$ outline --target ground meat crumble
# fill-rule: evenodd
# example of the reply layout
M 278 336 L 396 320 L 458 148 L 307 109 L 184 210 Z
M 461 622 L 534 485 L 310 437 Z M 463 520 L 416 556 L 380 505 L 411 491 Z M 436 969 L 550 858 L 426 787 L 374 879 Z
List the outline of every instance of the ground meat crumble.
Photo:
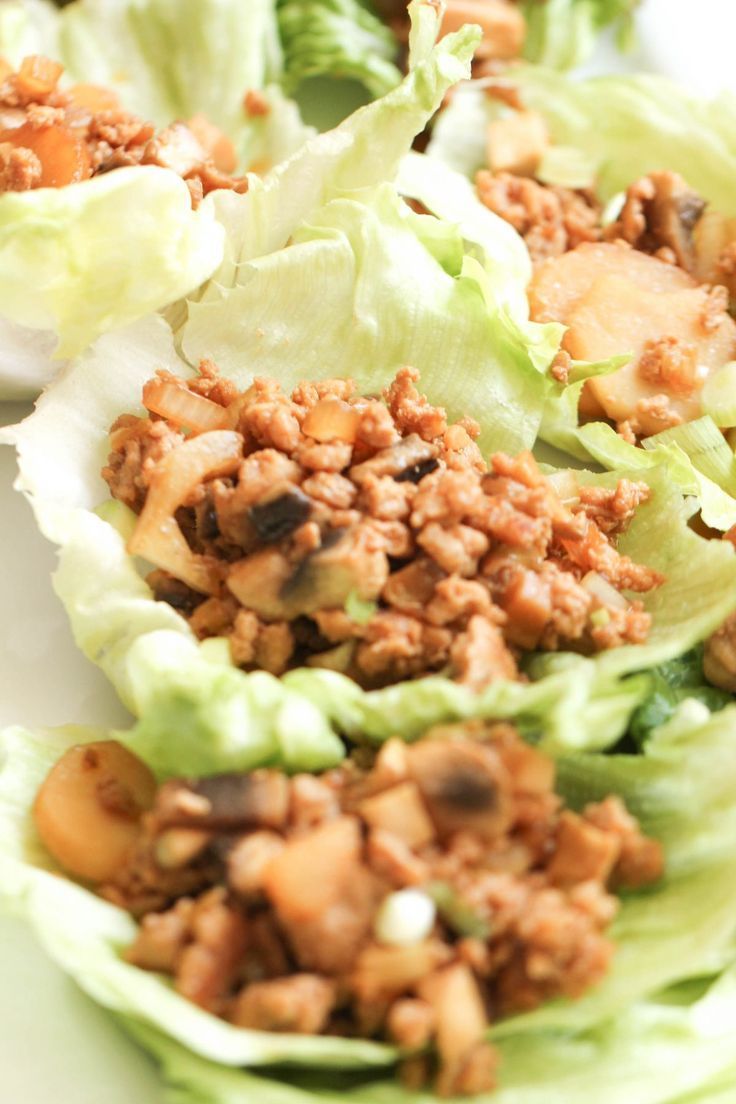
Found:
M 167 781 L 157 788 L 144 764 L 114 742 L 71 749 L 46 779 L 36 804 L 38 826 L 46 846 L 71 873 L 77 873 L 66 835 L 43 810 L 59 810 L 63 787 L 78 784 L 92 753 L 98 773 L 113 755 L 112 783 L 121 771 L 147 792 L 127 802 L 145 808 L 129 826 L 130 845 L 122 860 L 104 854 L 108 829 L 119 847 L 107 810 L 97 807 L 96 858 L 108 860 L 110 875 L 93 878 L 103 896 L 140 918 L 139 932 L 124 956 L 137 967 L 171 975 L 178 993 L 236 1026 L 267 1031 L 379 1038 L 410 1052 L 403 1074 L 415 1086 L 432 1080 L 439 1095 L 474 1094 L 494 1087 L 498 1057 L 486 1037 L 489 1022 L 558 996 L 577 997 L 604 976 L 615 948 L 605 933 L 619 906 L 613 887 L 639 888 L 660 878 L 664 854 L 614 795 L 574 813 L 554 792 L 554 762 L 522 741 L 510 724 L 469 723 L 436 727 L 412 746 L 392 739 L 374 756 L 365 751 L 328 774 L 287 777 L 276 770 Z
M 76 183 L 121 167 L 136 165 L 155 165 L 176 171 L 187 182 L 194 207 L 212 190 L 227 189 L 242 192 L 247 191 L 247 178 L 233 176 L 238 162 L 233 143 L 201 114 L 186 122 L 176 122 L 157 133 L 153 125 L 122 109 L 114 92 L 95 86 L 82 84 L 59 88 L 62 66 L 46 58 L 34 55 L 25 58 L 16 72 L 0 60 L 0 192 L 25 191 L 41 187 L 57 187 Z
M 370 688 L 438 671 L 476 690 L 498 679 L 517 679 L 523 650 L 570 648 L 583 653 L 647 639 L 650 620 L 640 601 L 622 597 L 621 589 L 644 593 L 663 582 L 657 573 L 617 552 L 614 541 L 649 495 L 646 485 L 623 480 L 610 490 L 584 487 L 566 504 L 529 454 L 494 454 L 487 466 L 477 445 L 478 427 L 470 418 L 450 425 L 442 408 L 433 407 L 416 389 L 417 371 L 402 368 L 382 399 L 360 397 L 350 379 L 303 382 L 287 397 L 273 379 L 259 379 L 242 395 L 206 361 L 199 377 L 188 381 L 161 373 L 143 388 L 148 417 L 121 416 L 111 430 L 112 453 L 103 474 L 113 495 L 140 515 L 129 549 L 157 567 L 150 580 L 155 595 L 184 613 L 199 638 L 228 637 L 233 661 L 246 669 L 262 668 L 277 674 L 299 664 L 340 670 Z

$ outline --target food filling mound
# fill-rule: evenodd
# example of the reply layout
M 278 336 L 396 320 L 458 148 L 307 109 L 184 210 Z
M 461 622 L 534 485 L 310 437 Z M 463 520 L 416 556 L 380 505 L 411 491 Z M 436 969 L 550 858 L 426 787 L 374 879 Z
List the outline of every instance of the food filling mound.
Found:
M 138 935 L 124 956 L 138 967 L 170 975 L 178 993 L 240 1028 L 387 1040 L 407 1052 L 402 1075 L 415 1088 L 431 1080 L 441 1095 L 483 1092 L 494 1085 L 497 1057 L 486 1037 L 490 1022 L 557 996 L 577 997 L 604 976 L 615 948 L 605 933 L 619 905 L 612 888 L 638 888 L 659 879 L 664 865 L 661 845 L 645 835 L 615 795 L 575 813 L 554 793 L 554 762 L 522 741 L 510 725 L 474 722 L 437 728 L 413 746 L 391 739 L 369 763 L 365 749 L 328 774 L 287 776 L 273 769 L 167 781 L 158 787 L 146 765 L 114 741 L 74 747 L 55 765 L 38 793 L 34 809 L 36 825 L 49 851 L 69 873 L 94 883 L 104 897 L 129 910 L 141 921 Z
M 64 67 L 50 59 L 35 55 L 26 57 L 16 73 L 0 58 L 0 192 L 26 191 L 42 187 L 63 187 L 121 167 L 136 165 L 156 165 L 174 171 L 187 182 L 195 208 L 207 192 L 223 188 L 245 193 L 248 179 L 232 176 L 238 164 L 234 144 L 201 114 L 185 123 L 176 122 L 157 133 L 153 125 L 123 110 L 114 91 L 85 83 L 62 89 L 58 84 Z
M 559 321 L 567 327 L 557 368 L 564 383 L 570 360 L 596 362 L 627 353 L 632 359 L 621 369 L 586 382 L 579 409 L 582 419 L 607 419 L 630 444 L 698 417 L 703 413 L 702 394 L 706 381 L 736 358 L 736 323 L 729 313 L 729 301 L 736 291 L 736 228 L 733 220 L 707 208 L 707 204 L 676 172 L 651 172 L 628 188 L 615 221 L 604 223 L 604 213 L 593 192 L 545 184 L 535 177 L 551 144 L 543 115 L 524 109 L 519 101 L 515 110 L 489 123 L 487 150 L 489 168 L 476 173 L 478 199 L 522 234 L 536 268 L 528 292 L 532 319 L 541 322 Z M 512 85 L 503 94 L 513 96 Z
M 103 473 L 113 495 L 139 515 L 127 548 L 157 568 L 148 578 L 156 597 L 178 608 L 199 638 L 228 637 L 233 663 L 278 674 L 302 664 L 342 671 L 369 689 L 437 671 L 477 690 L 498 679 L 520 679 L 518 663 L 523 651 L 569 649 L 583 653 L 646 640 L 651 619 L 639 599 L 627 599 L 621 591 L 646 592 L 662 583 L 662 575 L 616 551 L 616 539 L 649 495 L 647 485 L 622 479 L 612 489 L 581 485 L 567 472 L 567 487 L 543 476 L 531 454 L 493 454 L 488 467 L 475 441 L 480 429 L 469 417 L 452 424 L 416 390 L 417 371 L 402 368 L 381 399 L 358 395 L 351 379 L 299 383 L 289 398 L 273 379 L 257 379 L 244 394 L 204 361 L 198 378 L 184 380 L 162 372 L 145 385 L 142 398 L 149 416 L 122 415 L 111 428 L 111 455 Z

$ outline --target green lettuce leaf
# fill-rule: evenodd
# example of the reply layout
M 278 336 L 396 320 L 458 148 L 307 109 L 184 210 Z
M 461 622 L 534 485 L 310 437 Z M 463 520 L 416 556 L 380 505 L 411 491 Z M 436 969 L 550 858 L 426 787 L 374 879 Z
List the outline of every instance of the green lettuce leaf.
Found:
M 624 48 L 630 44 L 633 30 L 633 11 L 640 0 L 521 0 L 527 23 L 527 33 L 523 55 L 530 61 L 556 69 L 573 68 L 586 60 L 593 51 L 599 32 L 612 25 L 617 29 L 619 46 Z
M 362 0 L 278 0 L 278 21 L 285 58 L 285 87 L 295 94 L 301 83 L 315 77 L 326 77 L 359 82 L 374 98 L 384 94 L 400 82 L 401 74 L 395 63 L 399 45 L 390 31 Z M 338 93 L 333 85 L 331 89 L 330 94 L 334 96 Z
M 637 177 L 664 167 L 683 175 L 690 185 L 724 215 L 736 215 L 736 199 L 731 185 L 736 168 L 736 96 L 726 93 L 711 102 L 694 96 L 667 79 L 651 75 L 599 77 L 581 80 L 538 66 L 518 66 L 513 73 L 525 105 L 542 113 L 548 125 L 553 145 L 552 162 L 542 164 L 542 177 L 550 182 L 570 183 L 552 171 L 569 172 L 569 161 L 578 168 L 575 186 L 593 185 L 604 202 L 627 188 Z M 438 118 L 427 153 L 471 177 L 486 164 L 485 140 L 487 123 L 504 108 L 473 87 L 465 86 L 454 96 L 449 106 Z M 587 174 L 580 174 L 580 166 L 587 166 Z
M 736 1009 L 736 976 L 733 970 L 710 985 L 704 994 L 684 1004 L 672 1004 L 666 997 L 639 1002 L 621 1019 L 579 1036 L 554 1032 L 501 1040 L 500 1086 L 492 1092 L 471 1098 L 477 1104 L 591 1104 L 621 1104 L 623 1091 L 627 1104 L 731 1104 L 736 1083 L 736 1065 L 730 1056 L 730 1023 Z M 120 1019 L 121 1027 L 155 1059 L 161 1070 L 167 1104 L 317 1104 L 322 1101 L 355 1104 L 438 1104 L 435 1094 L 406 1090 L 394 1080 L 358 1080 L 354 1077 L 290 1075 L 288 1071 L 273 1071 L 267 1076 L 244 1070 L 235 1071 L 192 1053 L 162 1033 L 129 1018 Z
M 16 324 L 59 334 L 57 356 L 72 356 L 110 326 L 130 322 L 182 296 L 205 279 L 221 260 L 224 234 L 206 204 L 193 213 L 187 185 L 175 173 L 151 166 L 120 169 L 86 182 L 61 188 L 0 195 L 0 311 Z M 24 391 L 27 381 L 12 373 L 9 383 Z M 48 364 L 46 382 L 55 366 Z
M 706 683 L 703 672 L 703 647 L 697 647 L 684 655 L 652 669 L 649 673 L 651 687 L 649 695 L 633 714 L 628 732 L 635 743 L 642 745 L 654 730 L 670 721 L 685 702 L 690 715 L 707 719 L 708 712 L 716 712 L 733 702 L 733 696 Z
M 501 1087 L 482 1099 L 507 1104 L 540 1104 L 556 1098 L 565 1104 L 619 1104 L 622 1085 L 633 1104 L 672 1104 L 711 1085 L 719 1090 L 736 1071 L 729 1034 L 736 1010 L 736 935 L 734 847 L 736 843 L 736 707 L 731 706 L 702 725 L 675 719 L 652 734 L 643 755 L 572 755 L 558 761 L 558 786 L 575 808 L 613 793 L 620 795 L 648 832 L 663 841 L 667 862 L 665 878 L 645 891 L 626 894 L 611 933 L 618 946 L 609 975 L 578 1001 L 561 1000 L 497 1024 L 490 1033 L 501 1052 Z M 28 920 L 49 954 L 95 999 L 124 1018 L 124 1026 L 162 1062 L 168 1082 L 178 1087 L 171 1099 L 192 1102 L 305 1102 L 315 1099 L 431 1103 L 432 1094 L 410 1094 L 375 1068 L 393 1062 L 391 1047 L 348 1040 L 271 1035 L 233 1028 L 182 1000 L 161 978 L 125 964 L 119 955 L 136 930 L 131 917 L 56 874 L 35 833 L 30 811 L 36 790 L 53 762 L 69 745 L 103 737 L 103 733 L 75 728 L 33 734 L 15 727 L 2 734 L 5 765 L 0 777 L 0 890 L 8 906 Z M 269 1065 L 264 1075 L 231 1067 Z

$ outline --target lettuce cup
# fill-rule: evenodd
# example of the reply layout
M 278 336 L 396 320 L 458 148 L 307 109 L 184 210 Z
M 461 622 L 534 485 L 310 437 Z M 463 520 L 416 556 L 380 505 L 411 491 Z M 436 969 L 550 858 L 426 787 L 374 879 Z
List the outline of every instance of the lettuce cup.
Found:
M 198 777 L 178 774 L 173 740 L 167 768 L 152 768 L 144 740 L 88 730 L 6 731 L 0 790 L 0 889 L 13 910 L 27 918 L 51 956 L 159 1060 L 178 1100 L 313 1099 L 475 1099 L 534 1104 L 558 1090 L 565 1100 L 586 1100 L 603 1071 L 613 1071 L 599 1098 L 614 1103 L 622 1081 L 637 1104 L 675 1102 L 733 1076 L 733 1058 L 724 1038 L 733 992 L 733 706 L 706 721 L 690 702 L 635 755 L 565 755 L 555 761 L 522 741 L 512 723 L 470 722 L 439 726 L 409 745 L 393 738 L 378 749 L 367 740 L 334 770 L 316 777 L 295 760 L 290 777 L 261 758 L 258 770 L 225 773 L 216 747 Z
M 216 188 L 246 188 L 245 169 L 264 169 L 294 150 L 311 132 L 274 83 L 280 68 L 275 18 L 268 5 L 258 3 L 246 24 L 239 22 L 238 4 L 189 4 L 173 13 L 162 3 L 108 5 L 98 0 L 83 0 L 59 12 L 48 3 L 7 3 L 0 14 L 0 295 L 4 342 L 31 350 L 23 358 L 3 356 L 0 394 L 10 398 L 31 395 L 52 377 L 64 359 L 79 352 L 100 333 L 167 306 L 195 288 L 216 269 L 223 257 L 223 230 L 202 197 Z
M 720 456 L 719 486 L 733 495 L 734 485 L 722 439 L 732 427 L 731 381 L 736 332 L 731 313 L 733 110 L 728 97 L 707 105 L 657 77 L 609 77 L 577 82 L 532 67 L 517 70 L 502 92 L 507 102 L 464 88 L 438 123 L 429 154 L 473 177 L 477 196 L 523 234 L 536 265 L 528 295 L 534 319 L 561 321 L 566 327 L 557 371 L 561 387 L 545 414 L 542 437 L 569 452 L 611 466 L 628 456 L 632 462 L 650 462 L 636 443 L 651 451 L 676 445 L 690 456 L 699 472 L 709 475 L 706 453 Z M 603 362 L 615 357 L 608 370 L 582 383 L 567 376 L 571 361 Z

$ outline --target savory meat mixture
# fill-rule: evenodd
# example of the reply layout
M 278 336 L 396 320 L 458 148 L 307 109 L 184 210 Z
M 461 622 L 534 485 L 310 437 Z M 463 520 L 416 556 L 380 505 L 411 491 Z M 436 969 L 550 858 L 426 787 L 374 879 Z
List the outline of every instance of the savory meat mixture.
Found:
M 353 760 L 322 776 L 304 774 L 289 778 L 275 769 L 164 782 L 158 789 L 146 766 L 115 741 L 79 746 L 63 755 L 40 789 L 35 806 L 35 821 L 46 847 L 69 873 L 93 882 L 104 897 L 131 911 L 141 921 L 138 935 L 124 956 L 138 967 L 170 975 L 180 994 L 239 1027 L 276 1032 L 319 1033 L 388 1040 L 409 1054 L 402 1072 L 414 1087 L 433 1079 L 440 1095 L 482 1092 L 494 1086 L 497 1058 L 486 1037 L 490 1022 L 558 996 L 577 997 L 604 976 L 615 948 L 605 933 L 619 906 L 612 890 L 647 885 L 661 876 L 664 856 L 659 843 L 642 835 L 638 824 L 615 795 L 575 813 L 554 793 L 554 762 L 522 741 L 511 725 L 474 722 L 435 728 L 414 745 L 391 739 L 370 762 Z
M 157 568 L 149 578 L 155 596 L 179 608 L 199 638 L 227 637 L 235 664 L 278 674 L 302 664 L 340 670 L 369 688 L 439 671 L 477 690 L 498 679 L 518 679 L 522 651 L 572 649 L 585 653 L 646 639 L 651 621 L 640 600 L 625 598 L 621 591 L 647 592 L 662 582 L 662 576 L 616 551 L 616 539 L 649 495 L 647 485 L 623 480 L 611 489 L 578 485 L 573 476 L 561 490 L 541 473 L 531 454 L 493 454 L 488 467 L 477 445 L 478 425 L 468 418 L 452 424 L 416 390 L 417 371 L 402 368 L 382 399 L 358 395 L 350 379 L 303 382 L 288 397 L 274 380 L 258 378 L 244 394 L 204 361 L 197 378 L 185 380 L 161 373 L 145 385 L 142 399 L 148 416 L 124 415 L 111 427 L 111 455 L 103 473 L 113 495 L 140 515 L 127 548 Z
M 603 226 L 601 207 L 592 193 L 544 184 L 534 177 L 551 142 L 543 117 L 521 108 L 491 122 L 488 135 L 488 168 L 476 174 L 478 198 L 522 234 L 536 268 L 528 291 L 532 319 L 566 324 L 562 354 L 575 360 L 595 362 L 630 353 L 630 362 L 617 371 L 586 382 L 579 411 L 583 418 L 607 419 L 630 443 L 701 416 L 704 382 L 736 357 L 736 324 L 729 312 L 729 298 L 736 290 L 736 228 L 733 221 L 706 209 L 706 204 L 676 172 L 653 172 L 630 185 L 616 221 Z
M 246 192 L 248 179 L 233 177 L 238 161 L 233 143 L 201 114 L 184 123 L 178 121 L 156 134 L 154 126 L 122 109 L 115 93 L 99 86 L 78 84 L 62 89 L 58 83 L 64 67 L 46 57 L 26 56 L 16 73 L 0 58 L 0 193 L 70 185 L 123 166 L 156 165 L 173 170 L 187 182 L 195 208 L 205 194 L 218 188 Z

